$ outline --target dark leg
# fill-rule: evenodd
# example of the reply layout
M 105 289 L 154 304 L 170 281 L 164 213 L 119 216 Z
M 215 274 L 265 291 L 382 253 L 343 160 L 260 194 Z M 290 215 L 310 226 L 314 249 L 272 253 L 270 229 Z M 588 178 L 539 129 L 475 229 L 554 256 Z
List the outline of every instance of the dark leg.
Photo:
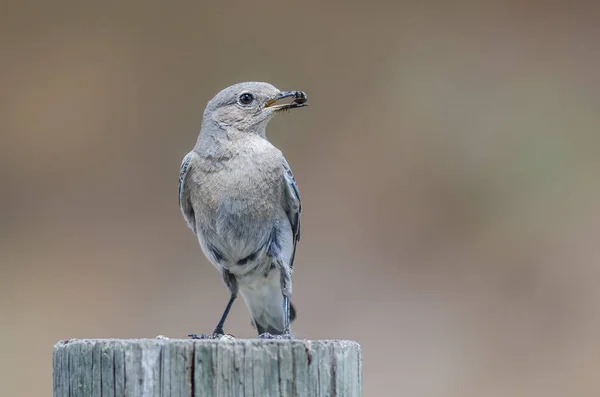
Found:
M 217 325 L 212 335 L 207 335 L 203 334 L 199 335 L 193 334 L 189 334 L 188 336 L 193 339 L 205 339 L 216 338 L 224 335 L 223 327 L 225 322 L 233 303 L 237 297 L 238 289 L 237 281 L 234 276 L 227 270 L 223 269 L 222 274 L 224 282 L 228 288 L 230 292 L 230 298 L 218 324 Z
M 237 281 L 234 275 L 227 270 L 223 268 L 222 274 L 223 280 L 225 284 L 228 288 L 230 292 L 230 297 L 229 301 L 221 318 L 218 324 L 213 333 L 215 335 L 224 335 L 223 327 L 230 310 L 233 303 L 237 297 L 238 292 L 238 288 Z
M 222 316 L 220 320 L 213 333 L 215 335 L 222 335 L 224 334 L 223 327 L 232 305 L 238 295 L 231 294 L 228 303 Z
M 217 338 L 224 335 L 223 327 L 226 319 L 228 315 L 233 303 L 237 296 L 231 293 L 228 303 L 222 316 L 212 335 L 200 334 L 202 335 L 192 334 L 187 335 L 193 339 L 210 339 Z

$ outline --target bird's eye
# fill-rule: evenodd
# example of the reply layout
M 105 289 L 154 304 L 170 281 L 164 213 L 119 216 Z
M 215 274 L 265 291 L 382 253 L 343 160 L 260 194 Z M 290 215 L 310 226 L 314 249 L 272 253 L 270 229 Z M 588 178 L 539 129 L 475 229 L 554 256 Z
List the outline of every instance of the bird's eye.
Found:
M 254 99 L 253 95 L 249 93 L 244 93 L 240 95 L 239 100 L 241 104 L 246 105 L 250 104 Z

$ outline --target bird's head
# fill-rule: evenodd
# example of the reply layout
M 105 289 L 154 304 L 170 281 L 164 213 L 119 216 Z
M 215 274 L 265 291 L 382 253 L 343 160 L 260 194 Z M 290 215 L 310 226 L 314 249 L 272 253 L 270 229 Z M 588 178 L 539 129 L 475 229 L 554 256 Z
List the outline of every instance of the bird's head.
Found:
M 204 114 L 204 118 L 209 118 L 220 126 L 228 129 L 232 128 L 239 131 L 264 131 L 268 122 L 275 114 L 287 110 L 307 106 L 305 93 L 301 91 L 282 91 L 270 84 L 262 82 L 246 82 L 233 85 L 224 89 L 209 101 Z M 291 102 L 281 103 L 285 98 L 292 98 Z

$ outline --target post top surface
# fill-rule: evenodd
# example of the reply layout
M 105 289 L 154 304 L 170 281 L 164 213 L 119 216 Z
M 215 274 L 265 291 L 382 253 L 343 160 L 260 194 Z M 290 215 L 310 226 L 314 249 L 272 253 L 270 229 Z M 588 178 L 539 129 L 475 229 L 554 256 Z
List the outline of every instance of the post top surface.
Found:
M 218 339 L 200 339 L 159 337 L 155 338 L 137 338 L 125 339 L 111 338 L 71 339 L 61 340 L 56 343 L 54 349 L 77 344 L 107 344 L 130 345 L 154 345 L 177 344 L 242 344 L 263 345 L 284 344 L 293 345 L 302 344 L 308 347 L 312 345 L 335 345 L 360 348 L 359 342 L 348 340 L 319 340 L 297 339 L 260 339 L 256 338 L 248 339 L 236 338 L 225 336 Z

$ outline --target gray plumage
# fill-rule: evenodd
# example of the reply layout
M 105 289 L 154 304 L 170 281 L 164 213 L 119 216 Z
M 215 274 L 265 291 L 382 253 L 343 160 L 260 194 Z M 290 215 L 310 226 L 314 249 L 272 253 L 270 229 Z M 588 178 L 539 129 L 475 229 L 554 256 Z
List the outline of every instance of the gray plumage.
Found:
M 231 294 L 231 299 L 215 333 L 220 333 L 231 304 L 239 291 L 247 305 L 259 334 L 266 333 L 277 335 L 287 333 L 284 297 L 290 298 L 292 291 L 291 276 L 297 242 L 300 237 L 300 224 L 301 204 L 299 191 L 289 165 L 280 150 L 273 146 L 266 138 L 266 126 L 270 119 L 279 111 L 305 106 L 306 95 L 299 91 L 282 92 L 268 83 L 249 82 L 234 85 L 219 92 L 208 104 L 204 112 L 201 129 L 195 147 L 183 158 L 179 179 L 179 201 L 181 210 L 188 225 L 196 235 L 203 252 L 212 264 L 220 271 Z M 278 100 L 287 97 L 296 98 L 291 104 L 274 104 Z

